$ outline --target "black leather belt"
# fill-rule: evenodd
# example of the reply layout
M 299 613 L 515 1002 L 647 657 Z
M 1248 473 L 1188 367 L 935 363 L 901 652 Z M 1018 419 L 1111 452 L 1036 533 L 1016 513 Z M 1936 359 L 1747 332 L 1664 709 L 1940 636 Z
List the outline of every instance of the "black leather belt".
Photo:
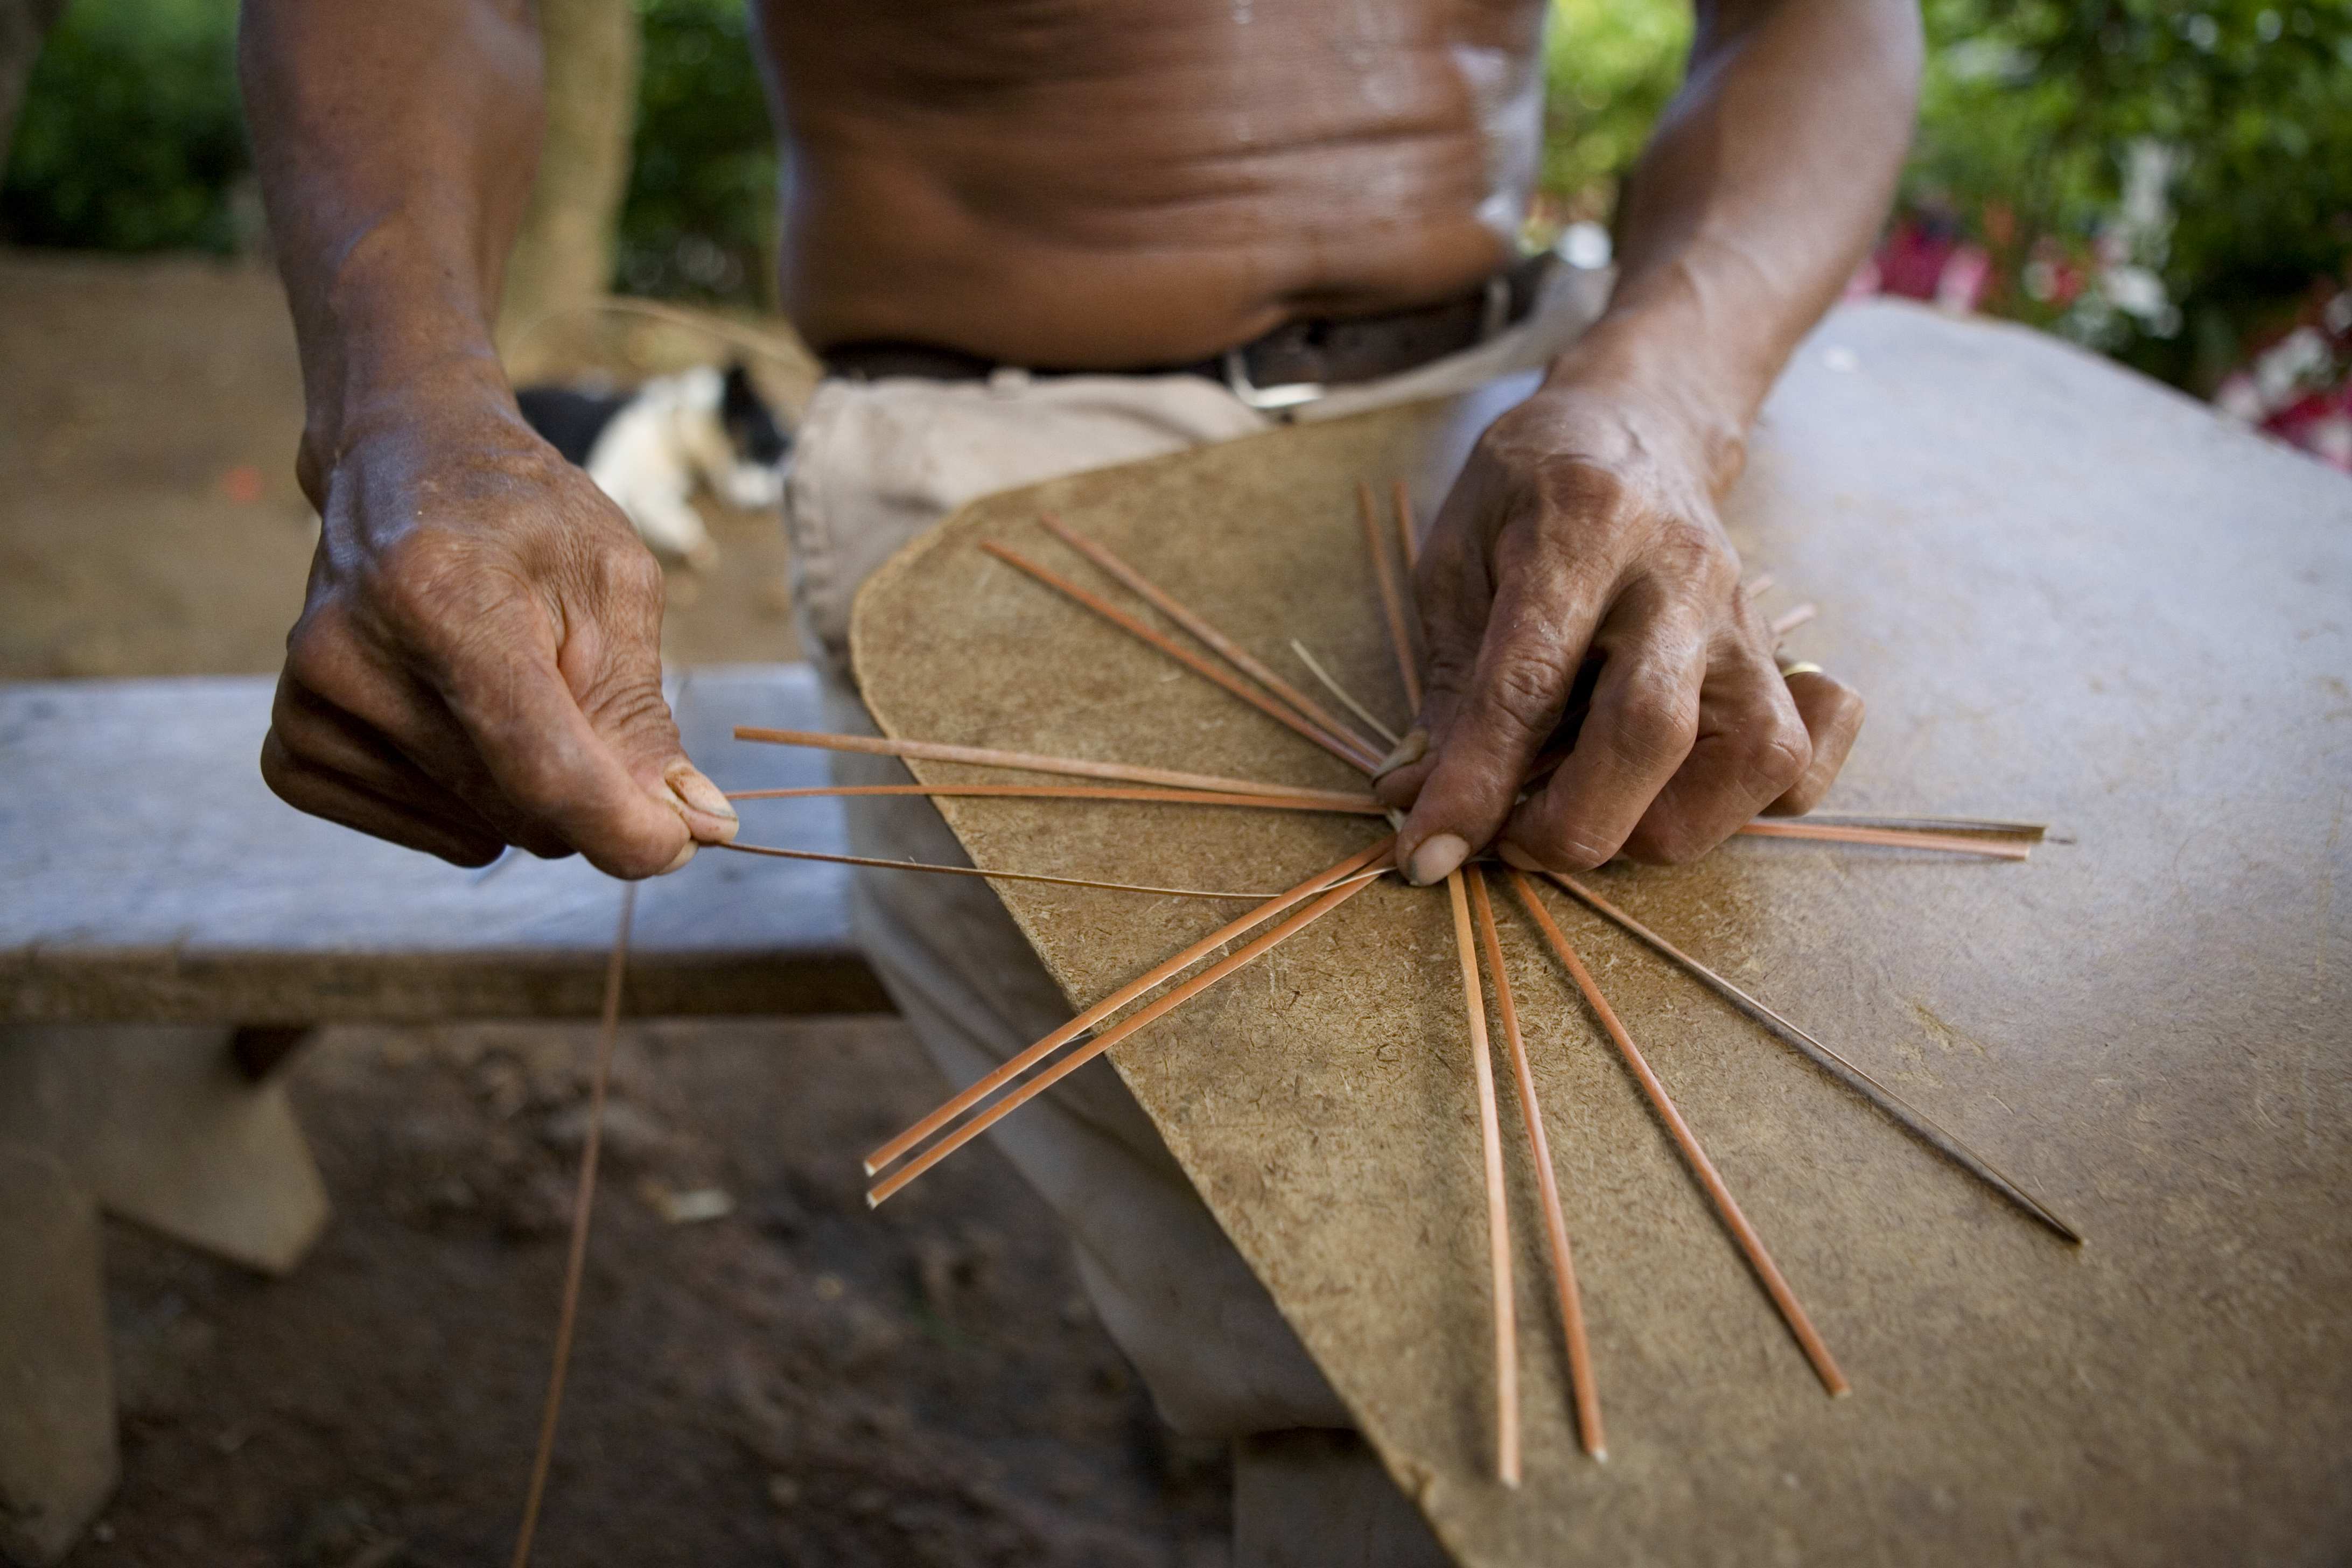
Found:
M 1363 383 L 1410 371 L 1486 342 L 1531 313 L 1556 258 L 1547 251 L 1496 274 L 1476 289 L 1435 304 L 1374 315 L 1295 321 L 1208 360 L 1107 371 L 1015 366 L 950 347 L 913 342 L 866 340 L 836 345 L 822 355 L 828 374 L 861 382 L 903 376 L 945 381 L 982 380 L 1003 368 L 1021 368 L 1034 375 L 1110 374 L 1128 375 L 1192 374 L 1223 383 L 1253 407 L 1274 411 L 1314 401 L 1330 388 Z

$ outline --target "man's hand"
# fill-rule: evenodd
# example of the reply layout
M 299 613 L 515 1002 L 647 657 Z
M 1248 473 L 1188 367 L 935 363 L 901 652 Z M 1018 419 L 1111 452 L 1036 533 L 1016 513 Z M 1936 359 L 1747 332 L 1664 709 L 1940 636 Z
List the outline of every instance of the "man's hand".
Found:
M 1835 300 L 1882 223 L 1907 141 L 1923 53 L 1917 7 L 1909 0 L 1701 0 L 1686 78 L 1625 185 L 1615 218 L 1618 275 L 1608 310 L 1553 365 L 1544 388 L 1487 431 L 1441 511 L 1418 580 L 1432 686 L 1418 725 L 1377 787 L 1391 805 L 1411 805 L 1398 849 L 1414 880 L 1432 881 L 1498 837 L 1507 858 L 1563 870 L 1592 867 L 1621 851 L 1648 860 L 1701 855 L 1759 811 L 1802 812 L 1821 798 L 1850 752 L 1863 712 L 1854 692 L 1821 675 L 1780 676 L 1770 631 L 1744 595 L 1714 504 L 1738 472 L 1746 431 L 1798 342 Z M 1571 750 L 1557 772 L 1523 803 L 1516 798 L 1529 765 L 1581 706 Z
M 303 448 L 300 479 L 324 521 L 303 613 L 291 634 L 261 764 L 271 789 L 298 808 L 467 866 L 486 863 L 509 843 L 547 858 L 580 852 L 605 872 L 635 879 L 677 868 L 699 843 L 731 840 L 737 816 L 718 789 L 687 760 L 659 684 L 663 576 L 616 507 L 523 425 L 500 385 L 417 388 L 344 423 L 339 454 Z
M 302 354 L 307 420 L 299 478 L 324 522 L 303 615 L 292 632 L 261 767 L 273 790 L 297 807 L 466 865 L 486 862 L 509 843 L 549 857 L 579 851 L 607 873 L 643 878 L 684 865 L 697 844 L 732 838 L 736 814 L 685 756 L 658 683 L 662 577 L 624 516 L 520 420 L 490 335 L 504 264 L 531 189 L 543 119 L 542 55 L 533 7 L 500 0 L 416 0 L 394 7 L 355 0 L 245 0 L 239 29 L 240 73 L 265 201 Z
M 1428 656 L 1428 689 L 1419 722 L 1376 787 L 1391 806 L 1410 806 L 1398 853 L 1415 882 L 1438 881 L 1474 849 L 1496 841 L 1514 861 L 1560 870 L 1588 869 L 1622 852 L 1643 861 L 1681 861 L 1704 854 L 1759 812 L 1803 813 L 1819 800 L 1843 764 L 1862 721 L 1862 700 L 1847 687 L 1819 674 L 1780 677 L 1769 627 L 1740 587 L 1738 561 L 1716 516 L 1717 468 L 1681 413 L 1633 392 L 1555 381 L 1486 430 L 1440 512 L 1422 559 L 1417 585 Z M 1540 788 L 1518 801 L 1522 780 L 1576 706 L 1587 708 L 1565 761 Z

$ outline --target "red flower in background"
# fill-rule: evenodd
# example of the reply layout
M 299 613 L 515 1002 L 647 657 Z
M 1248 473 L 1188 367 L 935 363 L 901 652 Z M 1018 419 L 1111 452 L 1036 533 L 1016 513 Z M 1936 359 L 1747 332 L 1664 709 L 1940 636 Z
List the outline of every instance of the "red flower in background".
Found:
M 1931 301 L 1949 310 L 1967 311 L 1976 310 L 1985 297 L 1991 274 L 1991 257 L 1982 247 L 1962 237 L 1954 226 L 1907 214 L 1897 220 L 1874 257 L 1850 287 L 1849 293 L 1883 293 Z
M 2274 337 L 2221 384 L 2214 401 L 2225 415 L 2252 426 L 2346 472 L 2352 473 L 2352 289 L 2329 283 L 2316 289 L 2293 325 Z
M 2352 474 L 2352 384 L 2344 384 L 2325 392 L 2312 394 L 2264 420 L 2259 427 L 2346 473 Z

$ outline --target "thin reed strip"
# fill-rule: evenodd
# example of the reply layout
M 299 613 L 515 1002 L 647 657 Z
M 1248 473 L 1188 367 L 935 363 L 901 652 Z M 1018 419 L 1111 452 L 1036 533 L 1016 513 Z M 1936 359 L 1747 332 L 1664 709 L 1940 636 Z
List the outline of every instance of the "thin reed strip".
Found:
M 1810 812 L 1802 820 L 1811 823 L 1851 827 L 1868 827 L 1901 831 L 1921 831 L 2022 837 L 2037 842 L 2043 841 L 2049 833 L 2048 824 L 1959 816 L 1874 816 L 1863 814 Z
M 1400 477 L 1392 481 L 1392 496 L 1395 521 L 1400 542 L 1401 557 L 1408 576 L 1417 569 L 1420 547 L 1410 489 L 1404 479 Z
M 1350 810 L 1364 797 L 1350 793 L 1133 765 L 940 742 L 742 726 L 732 731 L 735 740 L 1094 778 L 1246 795 L 1280 796 L 1322 803 Z
M 1294 638 L 1289 641 L 1294 653 L 1318 681 L 1360 721 L 1393 747 L 1401 739 L 1397 732 L 1376 717 L 1331 675 L 1299 640 Z
M 2043 1202 L 1938 1122 L 1822 1041 L 1575 879 L 1557 873 L 1546 873 L 1548 879 L 1711 988 L 1752 1018 L 1778 1033 L 1824 1068 L 1845 1079 L 1906 1129 L 2024 1213 L 2074 1245 L 2083 1245 L 2084 1235 Z
M 1392 835 L 1304 880 L 1292 889 L 1212 932 L 1074 1016 L 951 1098 L 865 1157 L 864 1173 L 871 1178 L 952 1121 L 1060 1048 L 1230 942 L 1338 881 L 1348 879 L 1388 855 L 1395 841 Z
M 1358 480 L 1358 500 L 1361 523 L 1409 709 L 1417 715 L 1422 705 L 1423 694 L 1406 604 L 1381 537 L 1372 489 L 1368 481 Z
M 1040 523 L 1054 535 L 1160 611 L 1165 616 L 1310 722 L 1369 755 L 1377 755 L 1370 743 L 1192 609 L 1163 590 L 1104 545 L 1069 530 L 1053 513 L 1041 513 Z
M 1496 1100 L 1481 984 L 1463 873 L 1457 869 L 1446 877 L 1469 1030 L 1474 1082 L 1480 1128 L 1486 1192 L 1496 1369 L 1496 1473 L 1503 1484 L 1516 1488 L 1521 1480 L 1515 1289 Z
M 1790 819 L 1757 819 L 1742 826 L 1737 832 L 1744 836 L 1812 840 L 1926 850 L 2021 861 L 2031 858 L 2032 845 L 1986 837 L 1859 826 Z
M 1769 573 L 1763 573 L 1743 585 L 1744 592 L 1751 598 L 1759 598 L 1772 589 L 1776 582 L 1775 576 Z
M 512 1568 L 527 1568 L 549 1477 L 577 1319 L 603 1134 L 603 1126 L 638 883 L 625 883 L 614 943 L 608 959 L 599 1025 L 593 1049 L 588 1115 L 571 1223 L 569 1245 L 550 1375 L 522 1516 L 511 1561 Z
M 1371 878 L 1359 878 L 1334 886 L 1281 924 L 1079 1047 L 1034 1078 L 1028 1079 L 875 1186 L 866 1194 L 869 1206 L 877 1206 L 1045 1089 L 1138 1031 L 1264 954 L 1373 884 Z
M 1771 624 L 1771 629 L 1776 637 L 1782 637 L 1814 619 L 1819 613 L 1817 605 L 1808 602 L 1801 604 L 1775 619 Z
M 1514 890 L 1596 1015 L 1724 1221 L 1827 1392 L 1834 1398 L 1848 1394 L 1851 1386 L 1759 1236 L 1738 1205 L 1729 1190 L 1570 943 L 1540 902 L 1524 873 L 1511 871 Z
M 1385 815 L 1385 808 L 1370 795 L 1346 805 L 1276 795 L 1240 795 L 1204 791 L 1142 788 L 995 784 L 930 785 L 910 784 L 795 787 L 729 792 L 725 797 L 731 801 L 838 797 L 904 796 L 1005 798 L 1157 803 L 1314 812 L 1374 816 Z
M 1480 942 L 1492 981 L 1538 1181 L 1549 1259 L 1563 1326 L 1572 1399 L 1580 1443 L 1585 1452 L 1597 1460 L 1606 1459 L 1605 1437 L 1577 1278 L 1554 1166 L 1484 872 L 1474 868 L 1466 875 Z
M 993 541 L 982 541 L 979 548 L 1057 592 L 1351 765 L 1368 773 L 1378 766 L 1379 757 L 1366 745 L 1330 734 L 1270 696 L 1077 584 Z
M 1276 896 L 1263 891 L 1234 891 L 1165 887 L 972 867 L 960 867 L 735 842 L 705 846 L 713 848 L 765 857 L 878 868 L 1069 887 L 1221 900 L 1261 900 Z

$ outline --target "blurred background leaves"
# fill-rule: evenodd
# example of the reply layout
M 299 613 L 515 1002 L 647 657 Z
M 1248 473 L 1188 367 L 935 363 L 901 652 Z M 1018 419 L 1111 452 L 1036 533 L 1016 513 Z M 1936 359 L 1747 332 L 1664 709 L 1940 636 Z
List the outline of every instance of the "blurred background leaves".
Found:
M 0 237 L 14 244 L 129 251 L 192 248 L 227 253 L 238 241 L 231 192 L 249 167 L 234 73 L 235 5 L 230 0 L 73 0 L 47 37 L 27 85 L 0 191 Z
M 1556 0 L 1546 39 L 1547 134 L 1535 224 L 1608 221 L 1619 181 L 1637 158 L 1654 121 L 1677 89 L 1693 33 L 1692 11 L 1685 0 Z
M 2061 330 L 2178 383 L 2212 384 L 2269 316 L 2292 308 L 2315 279 L 2340 272 L 2352 247 L 2352 0 L 1927 0 L 1932 51 L 1923 105 L 1922 128 L 1904 191 L 1910 210 L 1937 214 L 1989 251 L 1992 265 L 1986 308 Z M 2036 249 L 2083 273 L 2115 265 L 2144 266 L 2159 279 L 2171 309 L 2143 312 L 2084 310 L 2026 278 Z M 2135 162 L 2163 163 L 2162 212 L 2126 213 Z
M 756 62 L 747 9 L 740 0 L 638 0 L 644 32 L 643 72 L 632 174 L 622 215 L 614 288 L 628 293 L 772 305 L 775 268 L 778 160 Z
M 1920 130 L 1876 282 L 2051 328 L 2200 393 L 2338 289 L 2352 248 L 2352 0 L 1925 0 L 1930 54 Z M 36 64 L 0 197 L 0 237 L 10 243 L 128 250 L 238 248 L 257 226 L 235 96 L 232 0 L 73 0 Z M 635 161 L 620 225 L 614 286 L 628 292 L 755 305 L 772 304 L 778 166 L 740 0 L 637 0 L 646 39 Z M 1580 220 L 1607 222 L 1621 179 L 1678 80 L 1692 26 L 1685 0 L 1557 0 L 1547 50 L 1549 132 L 1534 238 Z

